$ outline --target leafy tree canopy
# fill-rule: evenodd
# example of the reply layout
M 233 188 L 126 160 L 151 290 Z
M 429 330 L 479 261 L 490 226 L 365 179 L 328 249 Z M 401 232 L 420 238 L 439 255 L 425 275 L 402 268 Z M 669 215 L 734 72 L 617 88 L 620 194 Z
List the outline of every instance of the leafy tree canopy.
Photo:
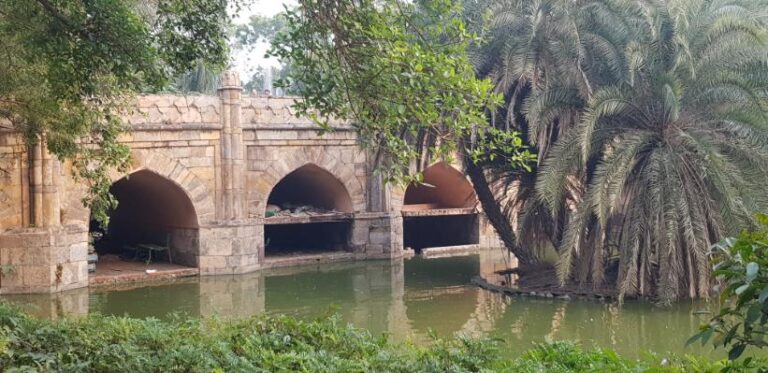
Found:
M 23 133 L 28 144 L 37 143 L 44 134 L 49 151 L 60 159 L 74 161 L 77 175 L 88 182 L 90 193 L 85 202 L 98 220 L 107 221 L 106 211 L 116 204 L 108 192 L 110 181 L 105 172 L 112 167 L 125 169 L 129 155 L 128 149 L 116 142 L 121 127 L 119 116 L 130 96 L 138 91 L 154 91 L 164 88 L 171 78 L 194 68 L 198 62 L 213 66 L 221 66 L 227 58 L 226 34 L 228 21 L 227 0 L 8 0 L 0 3 L 0 117 L 14 129 Z
M 457 151 L 461 142 L 475 135 L 483 145 L 476 158 L 503 151 L 510 162 L 524 166 L 532 157 L 513 136 L 500 143 L 495 132 L 486 132 L 487 122 L 486 113 L 501 104 L 501 97 L 491 93 L 493 87 L 490 81 L 476 78 L 466 49 L 476 36 L 467 30 L 461 16 L 462 7 L 450 0 L 429 0 L 414 2 L 391 0 L 380 1 L 366 0 L 347 2 L 324 0 L 302 0 L 298 9 L 285 11 L 287 30 L 276 35 L 271 54 L 289 62 L 293 69 L 277 84 L 289 88 L 295 81 L 303 84 L 299 91 L 304 100 L 295 104 L 298 114 L 310 117 L 328 131 L 330 118 L 350 121 L 358 132 L 363 144 L 376 151 L 378 169 L 387 181 L 418 181 L 419 176 L 410 174 L 409 165 L 427 153 L 432 159 L 449 157 Z
M 285 16 L 282 12 L 270 17 L 259 15 L 251 16 L 248 23 L 236 27 L 235 32 L 235 43 L 242 46 L 251 45 L 260 42 L 270 43 L 277 34 L 277 33 L 285 29 L 287 25 Z

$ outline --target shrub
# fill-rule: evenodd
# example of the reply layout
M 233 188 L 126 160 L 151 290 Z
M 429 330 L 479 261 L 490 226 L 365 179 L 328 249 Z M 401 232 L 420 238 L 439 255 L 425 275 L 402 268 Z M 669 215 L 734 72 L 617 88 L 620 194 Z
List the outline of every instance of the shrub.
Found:
M 693 336 L 688 343 L 700 341 L 703 345 L 711 340 L 715 347 L 729 348 L 729 359 L 734 360 L 740 357 L 748 346 L 760 348 L 768 346 L 765 337 L 768 332 L 768 216 L 760 214 L 757 219 L 764 227 L 754 232 L 745 231 L 737 238 L 729 238 L 714 246 L 712 255 L 715 266 L 714 274 L 724 284 L 720 296 L 721 309 L 719 313 L 713 317 L 707 325 L 702 326 L 700 332 Z
M 570 341 L 539 345 L 517 359 L 502 359 L 497 341 L 465 338 L 436 339 L 427 347 L 406 343 L 391 343 L 385 337 L 375 338 L 366 331 L 341 324 L 338 316 L 316 321 L 302 321 L 284 316 L 260 316 L 239 320 L 224 320 L 215 318 L 159 320 L 93 315 L 81 318 L 51 321 L 32 318 L 0 302 L 0 371 L 7 372 L 251 372 L 498 372 L 713 372 L 725 366 L 737 366 L 690 358 L 662 360 L 652 356 L 644 361 L 633 361 L 621 358 L 615 352 L 600 349 L 585 351 Z

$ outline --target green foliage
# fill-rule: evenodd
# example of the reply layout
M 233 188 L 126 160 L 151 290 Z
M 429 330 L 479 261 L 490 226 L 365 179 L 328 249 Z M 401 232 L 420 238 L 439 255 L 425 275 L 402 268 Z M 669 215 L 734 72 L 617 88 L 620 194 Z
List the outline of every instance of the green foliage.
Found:
M 238 25 L 234 34 L 236 45 L 242 47 L 252 46 L 261 42 L 271 43 L 278 33 L 286 30 L 287 24 L 284 13 L 278 13 L 277 15 L 270 17 L 259 15 L 255 15 L 251 16 L 247 24 Z
M 16 266 L 12 265 L 0 265 L 0 276 L 8 275 L 12 274 L 16 272 Z
M 0 369 L 6 372 L 51 371 L 64 372 L 124 372 L 128 371 L 183 372 L 488 372 L 711 372 L 729 366 L 734 372 L 746 367 L 746 363 L 709 362 L 691 357 L 663 359 L 654 356 L 638 361 L 625 360 L 609 350 L 585 351 L 572 343 L 562 342 L 540 345 L 517 359 L 501 358 L 498 342 L 463 338 L 433 341 L 428 347 L 391 343 L 384 337 L 374 338 L 368 332 L 341 324 L 337 317 L 312 322 L 300 321 L 284 316 L 264 316 L 238 320 L 204 319 L 176 319 L 169 321 L 93 315 L 81 318 L 52 321 L 31 318 L 4 304 L 0 304 Z M 753 367 L 764 361 L 752 361 Z
M 219 86 L 219 79 L 222 69 L 209 67 L 200 61 L 193 70 L 179 76 L 172 85 L 171 89 L 185 94 L 190 93 L 197 93 L 209 95 L 215 95 Z
M 712 318 L 709 324 L 702 326 L 701 331 L 690 339 L 689 343 L 700 341 L 703 345 L 710 341 L 716 347 L 729 348 L 729 359 L 737 359 L 749 347 L 763 348 L 768 346 L 768 341 L 765 340 L 768 329 L 768 216 L 760 214 L 758 218 L 763 228 L 756 231 L 744 231 L 736 238 L 728 238 L 713 247 L 714 274 L 724 285 L 720 295 L 721 308 L 719 313 Z
M 132 371 L 193 372 L 275 372 L 279 371 L 328 372 L 458 372 L 488 370 L 497 355 L 495 345 L 488 342 L 469 340 L 436 341 L 431 349 L 406 345 L 394 345 L 381 338 L 374 338 L 365 331 L 342 325 L 336 317 L 316 322 L 305 322 L 286 317 L 259 317 L 236 321 L 214 319 L 161 321 L 97 316 L 53 322 L 34 319 L 20 314 L 4 305 L 0 305 L 0 369 L 6 372 L 37 371 L 120 372 Z
M 286 17 L 284 11 L 273 16 L 269 17 L 258 15 L 251 16 L 247 24 L 240 25 L 235 29 L 234 36 L 234 42 L 235 48 L 252 51 L 263 43 L 272 44 L 276 36 L 280 33 L 288 30 Z M 247 92 L 255 91 L 260 94 L 268 89 L 275 88 L 270 86 L 274 81 L 288 78 L 292 67 L 288 61 L 282 61 L 281 67 L 267 66 L 269 67 L 257 66 L 251 77 L 247 78 L 243 88 Z M 283 93 L 289 95 L 298 95 L 301 87 L 301 82 L 297 81 L 293 81 L 291 85 L 287 87 L 283 87 Z M 269 82 L 267 74 L 271 79 Z M 274 95 L 276 92 L 269 92 Z
M 505 93 L 505 115 L 495 126 L 506 131 L 521 131 L 538 152 L 541 162 L 534 178 L 526 178 L 490 164 L 489 173 L 499 180 L 497 202 L 504 205 L 511 221 L 520 210 L 519 237 L 528 247 L 554 245 L 559 251 L 558 273 L 561 281 L 597 287 L 614 280 L 621 296 L 646 296 L 668 301 L 686 297 L 706 297 L 711 286 L 707 249 L 724 236 L 754 225 L 753 212 L 765 210 L 768 202 L 764 181 L 768 175 L 768 64 L 768 27 L 765 0 L 711 1 L 632 1 L 620 0 L 578 1 L 563 0 L 521 1 L 492 1 L 486 42 L 473 49 L 477 72 L 492 79 L 498 91 Z M 605 277 L 618 261 L 618 279 Z
M 631 12 L 626 18 L 642 20 L 624 49 L 626 68 L 618 81 L 595 88 L 577 125 L 559 142 L 543 165 L 537 188 L 548 205 L 555 210 L 563 206 L 570 176 L 583 180 L 583 192 L 575 194 L 582 200 L 569 215 L 569 224 L 563 235 L 559 268 L 562 281 L 567 279 L 575 265 L 601 271 L 608 257 L 619 255 L 618 289 L 621 295 L 654 296 L 665 302 L 685 297 L 707 297 L 710 290 L 710 269 L 707 258 L 708 247 L 725 234 L 734 234 L 744 226 L 753 226 L 752 213 L 768 208 L 768 195 L 763 185 L 768 173 L 768 115 L 765 104 L 768 92 L 766 61 L 768 26 L 765 19 L 766 2 L 743 0 L 734 9 L 729 4 L 703 1 L 663 2 Z M 592 277 L 596 284 L 603 280 L 599 274 Z
M 492 94 L 491 81 L 476 78 L 467 54 L 467 46 L 477 38 L 467 30 L 461 15 L 462 7 L 450 0 L 432 0 L 412 2 L 394 0 L 347 2 L 323 0 L 302 0 L 298 8 L 284 13 L 288 28 L 276 35 L 270 53 L 288 63 L 292 68 L 286 79 L 279 81 L 278 86 L 289 87 L 295 82 L 302 82 L 299 92 L 303 100 L 294 105 L 298 115 L 309 116 L 325 130 L 331 130 L 329 120 L 334 119 L 350 122 L 357 131 L 363 145 L 376 151 L 378 171 L 389 181 L 411 182 L 419 179 L 408 171 L 411 163 L 427 153 L 432 159 L 448 158 L 460 150 L 459 144 L 475 133 L 483 133 L 487 125 L 486 113 L 495 109 L 501 103 L 499 95 Z M 522 155 L 508 159 L 520 166 L 530 158 Z M 492 145 L 502 140 L 511 140 L 507 147 L 519 144 L 512 139 L 495 136 Z
M 479 134 L 474 147 L 468 151 L 472 160 L 476 163 L 493 163 L 502 165 L 496 168 L 498 171 L 501 167 L 505 167 L 513 172 L 522 169 L 528 172 L 532 171 L 531 164 L 537 160 L 536 156 L 530 152 L 517 131 L 506 131 L 491 127 L 484 132 Z
M 94 1 L 32 0 L 9 0 L 0 2 L 0 120 L 8 121 L 14 129 L 23 133 L 30 145 L 37 143 L 44 137 L 48 148 L 58 159 L 74 161 L 77 176 L 89 184 L 89 196 L 85 201 L 97 219 L 107 221 L 106 212 L 117 203 L 108 193 L 111 182 L 107 175 L 109 168 L 125 169 L 130 152 L 116 141 L 121 129 L 120 115 L 125 111 L 130 98 L 136 92 L 161 90 L 169 83 L 170 78 L 193 69 L 198 62 L 220 67 L 226 60 L 227 0 L 175 0 L 153 1 L 113 0 Z
M 266 68 L 260 66 L 256 68 L 250 79 L 243 87 L 246 92 L 250 92 L 254 91 L 260 94 L 264 93 L 264 91 L 275 87 L 273 82 L 288 78 L 292 68 L 289 64 L 283 64 L 282 66 L 278 67 L 271 66 Z M 295 96 L 299 94 L 302 85 L 301 82 L 294 82 L 288 87 L 281 87 L 283 95 L 290 95 Z M 270 92 L 271 95 L 276 95 L 278 92 Z M 270 87 L 270 82 L 272 83 L 272 87 Z
M 758 360 L 748 362 L 710 361 L 692 356 L 664 358 L 651 354 L 640 360 L 633 361 L 622 358 L 613 351 L 608 349 L 583 350 L 576 344 L 569 342 L 556 342 L 537 346 L 498 371 L 528 373 L 543 372 L 554 373 L 577 372 L 709 372 L 747 372 L 760 371 L 760 366 L 766 361 Z

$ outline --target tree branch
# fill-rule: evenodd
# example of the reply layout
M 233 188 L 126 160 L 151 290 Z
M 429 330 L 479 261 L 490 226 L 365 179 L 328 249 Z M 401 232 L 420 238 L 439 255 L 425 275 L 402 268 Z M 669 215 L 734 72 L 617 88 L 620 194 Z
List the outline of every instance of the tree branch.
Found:
M 67 26 L 71 28 L 76 28 L 66 16 L 48 0 L 36 0 L 47 12 Z

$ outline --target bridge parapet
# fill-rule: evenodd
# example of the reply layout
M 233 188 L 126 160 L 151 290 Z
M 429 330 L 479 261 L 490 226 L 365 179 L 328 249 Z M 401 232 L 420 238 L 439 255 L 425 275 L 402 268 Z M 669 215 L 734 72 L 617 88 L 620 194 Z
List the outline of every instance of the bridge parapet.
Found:
M 242 98 L 242 122 L 244 128 L 281 128 L 288 129 L 292 128 L 319 129 L 311 119 L 297 115 L 295 109 L 291 106 L 300 98 L 288 96 L 284 97 L 246 96 Z M 331 127 L 339 129 L 350 129 L 349 125 L 340 121 L 331 121 Z
M 143 95 L 136 98 L 135 109 L 129 114 L 125 116 L 125 126 L 131 130 L 169 129 L 180 128 L 188 129 L 197 128 L 222 128 L 222 98 L 217 96 L 201 95 Z M 307 129 L 318 130 L 318 126 L 308 118 L 298 116 L 292 106 L 298 97 L 243 96 L 236 99 L 240 105 L 240 127 L 255 129 L 261 128 L 282 129 Z M 331 122 L 333 129 L 346 130 L 352 129 L 348 124 L 340 121 Z
M 161 126 L 184 126 L 197 125 L 220 126 L 221 104 L 220 98 L 215 96 L 177 95 L 147 95 L 137 97 L 136 108 L 134 112 L 126 116 L 125 123 L 130 129 L 140 129 L 144 127 Z

